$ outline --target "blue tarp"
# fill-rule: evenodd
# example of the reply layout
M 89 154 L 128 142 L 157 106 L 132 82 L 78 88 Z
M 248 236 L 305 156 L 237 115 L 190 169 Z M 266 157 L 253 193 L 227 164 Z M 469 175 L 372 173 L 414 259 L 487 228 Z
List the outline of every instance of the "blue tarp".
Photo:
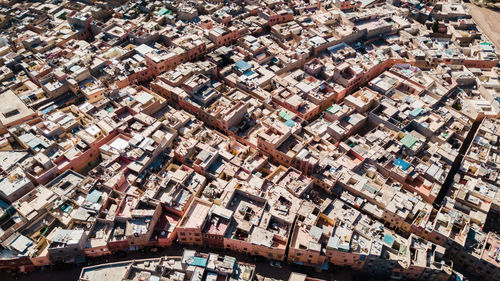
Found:
M 411 116 L 416 117 L 419 115 L 420 115 L 420 114 L 423 110 L 423 109 L 419 107 L 414 109 L 413 109 L 410 113 Z
M 384 234 L 383 241 L 389 245 L 391 248 L 393 244 L 395 240 L 395 239 L 392 235 L 386 234 Z
M 102 196 L 102 192 L 97 190 L 92 190 L 86 197 L 86 201 L 92 202 L 94 203 L 98 202 L 101 196 Z
M 241 60 L 237 62 L 236 61 L 235 66 L 239 71 L 244 72 L 245 72 L 252 68 L 252 65 L 247 62 L 243 60 Z
M 207 263 L 207 259 L 205 258 L 197 257 L 193 257 L 193 258 L 191 261 L 190 259 L 185 262 L 189 264 L 190 265 L 204 267 L 206 267 Z
M 286 121 L 285 124 L 286 125 L 289 127 L 293 127 L 295 125 L 295 121 L 294 121 L 290 119 Z
M 409 163 L 405 161 L 400 158 L 396 158 L 398 159 L 394 161 L 393 164 L 397 166 L 400 166 L 403 171 L 407 170 L 410 166 L 410 164 Z
M 47 114 L 56 108 L 54 107 L 56 106 L 52 105 L 51 106 L 47 108 L 42 110 L 43 115 L 44 114 Z
M 249 76 L 255 73 L 255 72 L 251 70 L 244 73 L 245 76 Z

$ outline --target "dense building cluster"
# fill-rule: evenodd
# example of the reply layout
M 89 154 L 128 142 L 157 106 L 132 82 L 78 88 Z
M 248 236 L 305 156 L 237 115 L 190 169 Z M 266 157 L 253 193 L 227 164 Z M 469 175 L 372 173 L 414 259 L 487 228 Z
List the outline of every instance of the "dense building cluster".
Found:
M 388 0 L 334 1 L 305 0 L 73 1 L 60 0 L 33 2 L 5 0 L 0 9 L 0 268 L 27 270 L 58 263 L 79 263 L 91 258 L 150 247 L 168 247 L 174 244 L 207 246 L 213 253 L 184 252 L 192 258 L 162 258 L 111 265 L 116 280 L 203 280 L 220 280 L 217 274 L 230 277 L 237 260 L 215 254 L 219 249 L 323 269 L 330 265 L 348 267 L 368 276 L 425 280 L 447 280 L 458 271 L 500 281 L 500 87 L 497 49 L 479 30 L 464 5 L 456 1 L 430 2 Z M 83 271 L 81 279 L 103 280 L 103 270 L 92 268 Z M 242 264 L 241 276 L 234 280 L 253 280 L 255 267 Z M 313 280 L 295 273 L 292 280 Z
M 145 259 L 111 263 L 87 267 L 83 268 L 80 276 L 79 281 L 125 280 L 139 280 L 158 281 L 162 280 L 181 281 L 187 280 L 194 281 L 201 281 L 205 280 L 210 281 L 222 280 L 231 281 L 253 281 L 257 276 L 255 273 L 255 265 L 237 261 L 234 257 L 221 255 L 213 253 L 202 253 L 192 250 L 185 250 L 182 256 L 166 256 L 158 258 Z M 324 281 L 322 280 L 309 278 L 303 274 L 293 273 L 290 277 L 289 281 Z
M 231 281 L 281 281 L 285 280 L 292 281 L 325 281 L 327 280 L 312 277 L 296 272 L 291 272 L 288 279 L 277 279 L 263 276 L 255 272 L 257 267 L 253 264 L 237 261 L 235 257 L 229 256 L 225 256 L 214 253 L 203 253 L 192 250 L 184 250 L 182 256 L 165 256 L 157 258 L 152 258 L 109 263 L 92 266 L 83 267 L 78 281 L 124 280 L 171 281 L 182 281 L 186 280 L 195 281 L 201 281 L 205 280 L 210 281 L 222 280 Z

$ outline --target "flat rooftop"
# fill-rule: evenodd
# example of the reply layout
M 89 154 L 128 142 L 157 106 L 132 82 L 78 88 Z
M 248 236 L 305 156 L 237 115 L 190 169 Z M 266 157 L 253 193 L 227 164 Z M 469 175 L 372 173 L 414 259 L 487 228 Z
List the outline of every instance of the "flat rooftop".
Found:
M 200 229 L 211 207 L 211 203 L 206 202 L 201 200 L 194 200 L 190 207 L 188 212 L 185 217 L 185 219 L 181 222 L 181 226 L 187 228 L 196 228 Z

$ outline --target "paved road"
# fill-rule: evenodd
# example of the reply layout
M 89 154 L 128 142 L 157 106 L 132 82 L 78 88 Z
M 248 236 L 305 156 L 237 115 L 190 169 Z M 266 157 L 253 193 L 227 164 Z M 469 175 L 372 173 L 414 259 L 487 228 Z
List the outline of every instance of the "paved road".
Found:
M 332 270 L 320 272 L 315 272 L 313 268 L 306 267 L 295 265 L 288 265 L 284 264 L 282 268 L 271 267 L 267 261 L 260 262 L 256 262 L 249 255 L 220 251 L 216 251 L 222 254 L 227 254 L 235 257 L 240 261 L 256 264 L 256 272 L 261 275 L 266 277 L 270 277 L 287 281 L 289 276 L 292 271 L 308 274 L 306 275 L 327 280 L 352 281 L 352 271 L 347 269 L 340 270 L 333 272 Z M 0 281 L 7 281 L 14 280 L 39 281 L 47 280 L 54 281 L 74 281 L 78 280 L 82 267 L 87 265 L 80 265 L 68 264 L 70 265 L 55 266 L 24 274 L 14 274 L 0 271 Z M 174 245 L 174 246 L 154 252 L 148 251 L 142 251 L 128 252 L 125 257 L 117 257 L 113 256 L 91 260 L 92 264 L 99 264 L 109 262 L 149 258 L 164 256 L 181 256 L 184 249 L 181 245 Z M 212 250 L 206 248 L 188 247 L 194 249 L 207 253 Z

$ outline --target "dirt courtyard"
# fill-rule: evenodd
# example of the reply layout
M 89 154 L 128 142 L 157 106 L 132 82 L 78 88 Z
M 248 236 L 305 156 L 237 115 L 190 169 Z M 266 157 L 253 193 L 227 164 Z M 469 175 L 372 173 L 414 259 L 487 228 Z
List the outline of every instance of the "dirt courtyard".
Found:
M 468 2 L 467 6 L 473 19 L 482 31 L 491 41 L 495 45 L 497 53 L 500 53 L 500 12 L 491 10 L 486 8 L 479 7 L 469 3 Z

